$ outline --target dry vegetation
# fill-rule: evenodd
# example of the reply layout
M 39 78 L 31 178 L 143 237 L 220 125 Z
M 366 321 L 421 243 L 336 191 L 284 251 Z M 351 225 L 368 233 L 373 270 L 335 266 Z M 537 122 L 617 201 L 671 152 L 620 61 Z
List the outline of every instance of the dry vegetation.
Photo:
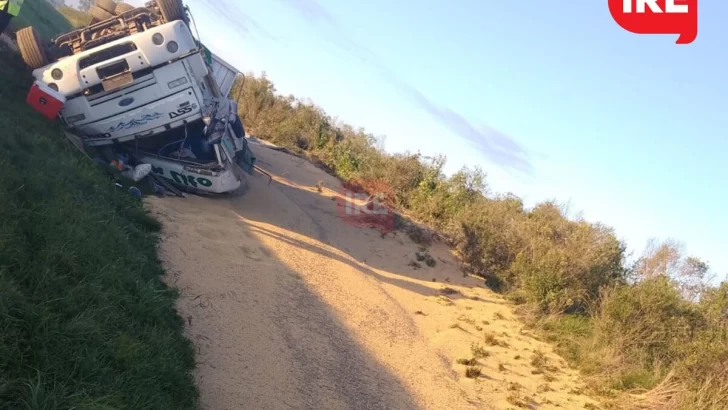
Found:
M 248 76 L 240 100 L 241 114 L 251 134 L 282 146 L 307 157 L 343 180 L 369 181 L 373 191 L 382 191 L 377 186 L 387 186 L 386 194 L 393 207 L 430 228 L 408 234 L 422 243 L 442 236 L 460 256 L 464 272 L 484 277 L 486 284 L 520 306 L 543 336 L 588 377 L 590 389 L 620 408 L 645 408 L 654 404 L 677 409 L 722 409 L 728 401 L 728 282 L 714 287 L 703 285 L 708 266 L 697 258 L 684 257 L 675 243 L 653 244 L 635 264 L 626 263 L 625 246 L 608 226 L 568 217 L 558 203 L 546 202 L 527 210 L 517 196 L 490 193 L 482 170 L 465 168 L 449 177 L 443 173 L 444 157 L 428 158 L 416 153 L 386 154 L 374 136 L 345 124 L 340 124 L 309 102 L 277 95 L 273 84 L 265 77 Z M 536 368 L 551 380 L 550 367 L 535 356 Z M 478 345 L 472 356 L 485 357 L 488 353 Z M 498 346 L 498 340 L 493 334 L 485 342 Z M 442 304 L 453 303 L 444 295 L 439 296 Z
M 457 362 L 459 364 L 467 366 L 473 366 L 477 365 L 478 361 L 474 358 L 469 358 L 471 359 L 458 359 Z
M 478 358 L 486 358 L 490 356 L 489 352 L 483 348 L 483 346 L 477 343 L 473 343 L 471 346 L 471 352 L 473 356 L 477 359 Z
M 468 378 L 476 379 L 480 376 L 482 372 L 482 368 L 477 366 L 470 366 L 466 368 L 465 376 Z

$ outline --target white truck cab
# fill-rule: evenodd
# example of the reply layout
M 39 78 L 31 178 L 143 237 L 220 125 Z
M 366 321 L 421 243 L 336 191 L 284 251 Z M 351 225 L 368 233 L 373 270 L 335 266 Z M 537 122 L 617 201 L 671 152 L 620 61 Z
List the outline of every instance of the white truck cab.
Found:
M 81 136 L 88 145 L 95 146 L 128 141 L 140 137 L 151 136 L 201 118 L 205 110 L 215 96 L 207 83 L 210 72 L 196 43 L 187 25 L 180 21 L 174 21 L 148 30 L 63 59 L 33 72 L 35 78 L 55 89 L 65 96 L 67 101 L 61 112 L 61 118 L 75 134 Z
M 251 174 L 255 159 L 248 148 L 242 123 L 237 115 L 237 105 L 228 99 L 228 94 L 239 73 L 216 56 L 206 61 L 204 50 L 194 38 L 185 18 L 169 21 L 158 13 L 159 6 L 170 8 L 176 0 L 157 0 L 159 5 L 152 1 L 145 7 L 132 10 L 93 25 L 61 36 L 55 42 L 58 47 L 71 52 L 33 70 L 34 78 L 64 96 L 66 101 L 59 116 L 67 126 L 67 131 L 82 140 L 84 146 L 126 151 L 140 162 L 152 164 L 154 173 L 181 187 L 200 192 L 222 193 L 237 190 L 243 182 L 235 167 L 239 165 Z M 28 66 L 40 65 L 31 58 L 33 50 L 25 52 L 20 48 Z M 26 40 L 24 44 L 36 44 Z M 182 10 L 175 6 L 172 10 Z
M 68 57 L 33 72 L 34 77 L 66 96 L 66 103 L 61 111 L 61 119 L 90 146 L 95 146 L 127 141 L 143 136 L 150 136 L 201 118 L 205 107 L 216 96 L 205 82 L 210 72 L 187 25 L 180 21 L 174 21 L 131 36 L 122 38 L 91 50 Z

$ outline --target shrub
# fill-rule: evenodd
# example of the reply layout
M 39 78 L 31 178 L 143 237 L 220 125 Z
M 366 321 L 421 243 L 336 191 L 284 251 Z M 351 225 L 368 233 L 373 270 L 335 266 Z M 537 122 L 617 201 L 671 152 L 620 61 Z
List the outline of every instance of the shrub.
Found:
M 489 352 L 481 345 L 477 343 L 472 343 L 471 346 L 471 352 L 473 357 L 477 359 L 482 358 L 486 358 L 490 356 L 490 352 Z
M 479 377 L 480 376 L 482 372 L 482 368 L 477 366 L 470 366 L 466 368 L 466 370 L 465 374 L 467 378 L 471 378 L 475 379 Z
M 477 364 L 477 360 L 475 358 L 471 358 L 467 359 L 462 358 L 457 360 L 457 363 L 463 365 L 470 366 L 474 366 Z
M 605 291 L 596 323 L 596 337 L 598 342 L 609 343 L 619 340 L 619 349 L 634 360 L 641 360 L 648 366 L 659 363 L 668 365 L 685 354 L 681 351 L 689 343 L 697 331 L 705 327 L 705 322 L 694 305 L 683 299 L 667 277 L 659 277 L 643 281 L 633 286 L 623 286 Z

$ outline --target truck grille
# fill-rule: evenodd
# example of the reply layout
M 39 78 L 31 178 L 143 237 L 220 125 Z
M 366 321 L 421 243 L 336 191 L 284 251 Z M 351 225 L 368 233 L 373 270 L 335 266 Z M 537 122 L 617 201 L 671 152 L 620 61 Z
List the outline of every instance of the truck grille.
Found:
M 102 80 L 121 74 L 129 72 L 129 65 L 126 60 L 122 60 L 103 67 L 97 67 L 96 71 L 99 77 Z
M 156 77 L 152 74 L 147 73 L 147 74 L 138 78 L 135 74 L 135 82 L 129 85 L 108 93 L 104 92 L 103 91 L 88 97 L 89 106 L 94 107 L 124 96 L 156 85 L 157 84 Z M 137 72 L 136 74 L 141 74 L 141 72 Z
M 79 61 L 79 69 L 83 69 L 102 62 L 124 55 L 137 50 L 136 46 L 132 41 L 127 43 L 119 44 L 93 53 Z

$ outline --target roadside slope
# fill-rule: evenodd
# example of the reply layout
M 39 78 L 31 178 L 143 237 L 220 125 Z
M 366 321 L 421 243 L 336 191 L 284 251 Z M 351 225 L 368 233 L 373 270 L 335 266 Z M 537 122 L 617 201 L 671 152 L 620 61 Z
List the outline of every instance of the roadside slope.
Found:
M 1 48 L 0 73 L 6 81 L 0 82 L 0 176 L 0 409 L 63 409 L 192 409 L 196 407 L 197 392 L 190 375 L 194 363 L 191 345 L 182 335 L 182 324 L 174 309 L 175 294 L 161 280 L 162 269 L 156 257 L 158 223 L 142 209 L 141 203 L 115 187 L 92 162 L 72 150 L 58 126 L 45 120 L 23 103 L 32 79 L 16 54 Z
M 481 280 L 463 276 L 449 250 L 438 244 L 428 250 L 438 263 L 433 267 L 412 267 L 418 247 L 402 234 L 382 236 L 378 231 L 351 227 L 337 216 L 335 198 L 340 190 L 339 182 L 305 160 L 261 147 L 256 150 L 262 167 L 274 174 L 275 182 L 268 186 L 266 177 L 252 178 L 248 194 L 239 198 L 215 199 L 198 197 L 149 199 L 155 213 L 164 224 L 162 254 L 169 273 L 167 280 L 182 292 L 179 309 L 187 323 L 187 333 L 197 348 L 198 366 L 196 374 L 203 408 L 404 408 L 450 409 L 532 407 L 547 408 L 584 408 L 595 403 L 581 394 L 577 373 L 566 368 L 549 346 L 530 337 L 501 298 L 484 288 Z M 478 378 L 465 378 L 465 368 L 457 359 L 473 359 L 482 372 Z

